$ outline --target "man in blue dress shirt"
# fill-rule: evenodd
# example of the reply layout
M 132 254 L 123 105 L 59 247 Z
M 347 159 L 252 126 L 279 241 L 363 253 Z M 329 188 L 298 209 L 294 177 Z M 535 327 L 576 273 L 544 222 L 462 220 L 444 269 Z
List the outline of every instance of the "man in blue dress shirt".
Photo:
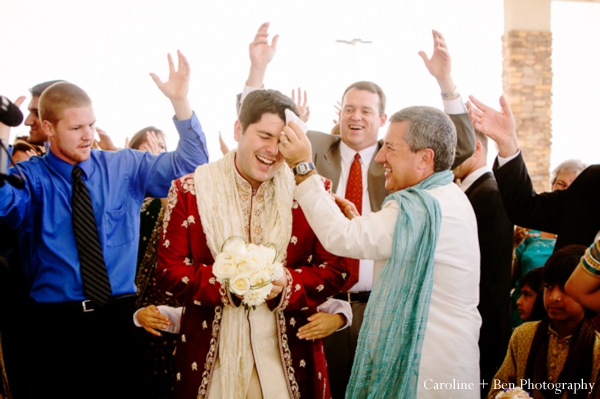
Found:
M 174 123 L 180 135 L 180 142 L 175 152 L 161 154 L 157 156 L 128 149 L 116 152 L 92 150 L 95 119 L 91 101 L 85 92 L 71 83 L 56 83 L 42 94 L 39 105 L 43 128 L 50 140 L 50 152 L 44 157 L 37 157 L 19 164 L 26 178 L 25 187 L 19 190 L 5 184 L 0 190 L 0 222 L 18 230 L 20 244 L 20 255 L 33 299 L 30 328 L 33 353 L 31 368 L 33 397 L 51 396 L 87 398 L 96 397 L 138 397 L 141 391 L 136 376 L 132 318 L 136 289 L 134 284 L 139 234 L 139 209 L 145 197 L 166 197 L 172 180 L 191 171 L 208 160 L 205 138 L 198 120 L 187 99 L 190 69 L 185 57 L 178 51 L 178 69 L 169 55 L 169 79 L 163 83 L 156 75 L 150 74 L 158 87 L 170 100 L 175 111 Z M 103 307 L 89 300 L 84 291 L 79 254 L 72 222 L 72 171 L 76 165 L 82 169 L 82 179 L 89 190 L 100 243 L 112 292 L 107 304 Z

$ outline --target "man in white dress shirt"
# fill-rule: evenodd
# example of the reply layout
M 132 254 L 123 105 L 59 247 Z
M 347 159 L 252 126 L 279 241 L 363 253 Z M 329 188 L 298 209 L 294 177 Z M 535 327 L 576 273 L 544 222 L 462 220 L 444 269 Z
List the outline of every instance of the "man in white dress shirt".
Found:
M 410 107 L 393 115 L 382 147 L 374 159 L 385 167 L 385 188 L 393 193 L 386 201 L 381 210 L 361 217 L 350 202 L 336 196 L 337 203 L 323 190 L 318 175 L 312 170 L 311 144 L 305 134 L 293 124 L 284 128 L 279 147 L 290 166 L 298 166 L 297 185 L 295 197 L 302 207 L 312 228 L 328 251 L 346 257 L 375 259 L 375 284 L 366 311 L 347 397 L 382 397 L 479 398 L 479 358 L 478 341 L 481 319 L 477 310 L 479 277 L 479 252 L 475 214 L 467 198 L 453 182 L 450 170 L 455 154 L 456 131 L 449 118 L 440 111 L 429 107 Z M 423 280 L 411 280 L 415 275 Z

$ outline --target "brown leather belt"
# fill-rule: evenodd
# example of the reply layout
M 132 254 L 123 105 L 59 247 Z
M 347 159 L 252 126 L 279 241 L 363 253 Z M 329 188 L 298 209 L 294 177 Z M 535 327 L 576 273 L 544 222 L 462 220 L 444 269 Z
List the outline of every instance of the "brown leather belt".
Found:
M 333 296 L 333 298 L 346 301 L 350 303 L 364 303 L 368 302 L 369 297 L 371 293 L 370 291 L 367 291 L 363 292 L 352 292 L 340 293 Z

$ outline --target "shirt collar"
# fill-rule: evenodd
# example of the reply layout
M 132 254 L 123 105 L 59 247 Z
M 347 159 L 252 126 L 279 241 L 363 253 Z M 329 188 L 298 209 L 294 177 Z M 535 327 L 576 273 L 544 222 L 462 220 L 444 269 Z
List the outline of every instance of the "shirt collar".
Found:
M 478 169 L 477 169 L 470 174 L 461 182 L 460 187 L 463 192 L 466 192 L 473 183 L 483 175 L 486 173 L 491 172 L 491 169 L 486 165 L 482 167 Z
M 342 162 L 346 164 L 351 164 L 357 151 L 354 150 L 347 145 L 342 141 L 340 141 L 340 153 L 342 158 Z M 377 142 L 375 144 L 362 150 L 358 152 L 361 158 L 361 163 L 364 165 L 368 165 L 373 157 L 377 148 Z
M 553 329 L 552 328 L 550 324 L 548 326 L 548 334 L 555 337 L 557 341 L 561 342 L 560 341 L 560 335 Z M 572 342 L 574 335 L 575 334 L 572 334 L 564 338 L 563 342 L 568 345 Z
M 70 164 L 57 157 L 51 150 L 44 157 L 50 165 L 55 170 L 64 178 L 68 181 L 72 181 L 72 172 L 75 165 Z M 87 180 L 91 174 L 93 170 L 93 164 L 91 161 L 93 150 L 88 159 L 78 164 L 78 166 L 82 169 L 83 173 L 84 179 Z
M 255 192 L 250 183 L 242 176 L 235 165 L 235 156 L 234 158 L 234 169 L 235 173 L 234 175 L 236 187 L 239 193 L 248 195 L 249 196 L 263 192 L 269 187 L 273 184 L 273 178 L 263 182 L 261 184 Z M 281 165 L 281 167 L 285 167 L 285 165 Z

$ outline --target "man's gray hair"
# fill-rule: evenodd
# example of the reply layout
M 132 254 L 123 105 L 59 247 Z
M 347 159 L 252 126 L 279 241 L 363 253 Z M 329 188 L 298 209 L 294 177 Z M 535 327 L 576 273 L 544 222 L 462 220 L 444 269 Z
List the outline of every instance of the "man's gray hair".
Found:
M 457 141 L 456 128 L 448 116 L 444 113 L 436 108 L 425 106 L 413 106 L 401 110 L 392 115 L 390 119 L 390 123 L 408 121 L 408 126 L 404 139 L 409 144 L 411 151 L 416 152 L 423 149 L 430 148 L 434 151 L 434 172 L 449 170 L 454 162 Z
M 572 160 L 567 160 L 558 165 L 551 173 L 551 186 L 556 182 L 557 177 L 560 173 L 569 172 L 573 172 L 578 176 L 583 170 L 587 168 L 587 165 L 580 160 L 574 159 L 570 159 Z

